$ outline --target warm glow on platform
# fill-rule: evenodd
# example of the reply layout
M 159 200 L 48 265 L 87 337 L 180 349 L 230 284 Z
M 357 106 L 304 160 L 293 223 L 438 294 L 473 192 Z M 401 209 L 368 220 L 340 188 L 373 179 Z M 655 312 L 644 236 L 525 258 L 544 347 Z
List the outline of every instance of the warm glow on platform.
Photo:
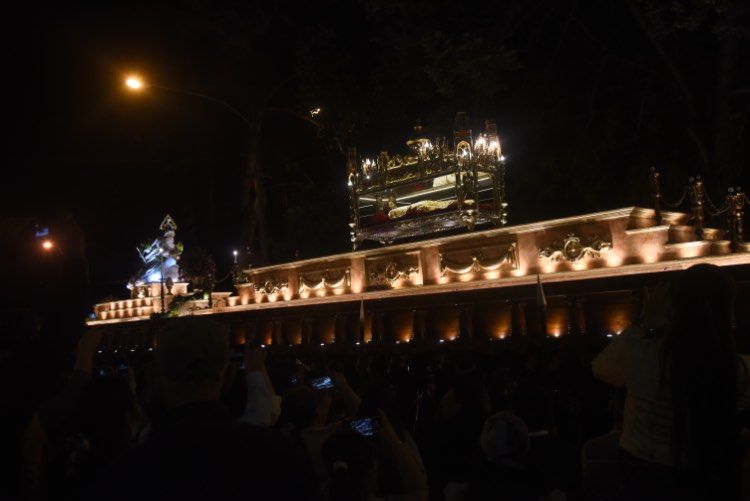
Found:
M 608 252 L 605 258 L 607 266 L 612 267 L 616 267 L 622 265 L 623 261 L 623 256 L 616 252 Z
M 130 75 L 125 81 L 125 85 L 131 90 L 136 91 L 141 90 L 144 86 L 144 82 L 140 77 L 135 75 Z
M 554 307 L 548 307 L 547 314 L 547 334 L 554 337 L 559 337 L 568 331 L 569 319 L 569 309 L 561 306 Z
M 42 249 L 47 252 L 51 251 L 54 247 L 54 243 L 52 240 L 46 239 L 41 243 L 41 245 Z
M 558 265 L 558 263 L 554 261 L 549 260 L 545 260 L 547 261 L 541 263 L 542 272 L 545 274 L 553 273 L 557 271 Z
M 661 252 L 660 246 L 651 244 L 653 245 L 643 246 L 640 251 L 640 252 L 643 263 L 650 264 L 659 261 Z
M 401 342 L 408 343 L 413 338 L 414 318 L 412 311 L 404 311 L 392 316 L 390 320 L 394 333 L 395 340 L 397 343 Z
M 582 261 L 577 261 L 573 263 L 572 264 L 572 268 L 577 271 L 585 270 L 589 267 L 589 263 L 586 261 L 580 260 Z
M 706 241 L 698 240 L 700 241 L 694 241 L 681 243 L 676 249 L 677 257 L 682 259 L 693 258 L 703 255 L 703 252 L 706 245 Z

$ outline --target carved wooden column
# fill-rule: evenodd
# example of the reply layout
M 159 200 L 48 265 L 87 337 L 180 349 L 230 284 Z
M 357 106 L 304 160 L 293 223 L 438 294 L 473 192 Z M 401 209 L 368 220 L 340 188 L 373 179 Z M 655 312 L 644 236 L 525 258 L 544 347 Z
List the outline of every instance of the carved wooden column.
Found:
M 410 342 L 414 341 L 416 335 L 415 331 L 416 319 L 416 309 L 409 309 L 407 319 L 405 330 L 396 333 L 396 340 L 399 341 Z M 408 335 L 403 337 L 404 332 Z
M 548 324 L 547 319 L 548 321 L 547 309 L 538 305 L 535 307 L 539 320 L 539 324 L 540 330 L 538 333 L 539 336 L 543 338 L 548 336 Z
M 302 323 L 300 319 L 295 317 L 285 318 L 283 324 L 284 342 L 290 346 L 294 345 L 301 344 L 302 340 Z
M 365 317 L 362 328 L 360 332 L 361 338 L 359 341 L 364 344 L 372 340 L 373 324 L 373 314 L 370 312 L 365 312 Z
M 299 269 L 295 268 L 289 268 L 287 278 L 288 287 L 285 293 L 284 299 L 289 300 L 299 297 Z
M 259 321 L 259 325 L 256 340 L 263 344 L 270 344 L 273 340 L 273 335 L 274 325 L 273 321 L 266 318 L 264 318 Z
M 347 313 L 338 313 L 334 315 L 334 343 L 340 344 L 347 342 L 348 335 L 347 330 Z
M 580 297 L 574 297 L 569 300 L 569 322 L 571 326 L 571 331 L 576 334 L 586 334 L 587 330 L 585 314 L 583 304 L 584 299 Z
M 364 317 L 360 322 L 359 317 L 359 311 L 357 317 L 358 321 L 357 322 L 358 328 L 357 333 L 357 337 L 355 341 L 364 344 L 370 339 L 372 331 L 372 323 L 373 321 L 371 313 L 365 311 Z
M 245 342 L 252 341 L 258 341 L 258 323 L 257 319 L 253 319 L 245 321 Z
M 372 342 L 382 342 L 384 338 L 384 312 L 373 312 L 372 338 Z
M 458 305 L 459 311 L 460 311 L 459 338 L 470 340 L 474 338 L 474 304 L 465 304 L 463 305 Z
M 232 345 L 244 345 L 247 339 L 247 326 L 245 322 L 237 321 L 230 324 L 230 336 Z
M 547 337 L 547 314 L 545 309 L 534 303 L 531 303 L 528 307 L 524 308 L 527 328 L 526 333 L 530 336 Z
M 351 258 L 350 265 L 350 284 L 351 292 L 356 294 L 365 292 L 367 287 L 367 282 L 365 260 L 364 256 L 355 256 Z
M 146 346 L 149 348 L 156 348 L 156 335 L 152 330 L 152 329 L 147 328 L 145 329 L 146 335 Z
M 278 345 L 282 344 L 283 320 L 278 318 L 273 320 L 272 335 L 272 345 Z
M 344 322 L 343 326 L 345 333 L 345 340 L 346 344 L 350 345 L 354 345 L 359 337 L 359 323 L 358 310 L 355 315 L 352 311 L 345 314 Z
M 419 258 L 419 264 L 422 275 L 423 285 L 429 285 L 438 283 L 440 278 L 440 258 L 439 251 L 437 246 L 431 246 L 420 249 Z
M 323 320 L 319 317 L 312 319 L 312 326 L 311 344 L 316 345 L 325 342 L 325 336 L 323 332 L 324 325 L 323 324 Z
M 511 319 L 511 334 L 521 336 L 527 334 L 527 326 L 525 314 L 525 302 L 517 301 L 512 304 Z
M 312 343 L 313 329 L 314 320 L 310 318 L 302 318 L 302 345 L 309 345 Z
M 414 323 L 413 328 L 413 340 L 416 342 L 423 342 L 426 338 L 426 319 L 427 313 L 425 309 L 415 309 L 413 312 Z

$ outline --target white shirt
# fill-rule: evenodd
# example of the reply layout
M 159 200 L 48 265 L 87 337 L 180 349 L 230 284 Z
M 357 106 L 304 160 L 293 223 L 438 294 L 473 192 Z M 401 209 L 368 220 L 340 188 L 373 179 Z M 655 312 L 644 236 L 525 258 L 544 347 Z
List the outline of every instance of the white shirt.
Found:
M 246 373 L 247 391 L 247 400 L 246 407 L 240 421 L 263 427 L 269 427 L 274 424 L 280 413 L 280 406 L 281 398 L 274 393 L 268 381 L 266 374 L 258 371 L 250 371 Z
M 592 369 L 595 376 L 608 384 L 619 387 L 623 387 L 627 390 L 620 447 L 629 453 L 643 460 L 669 466 L 673 466 L 672 441 L 673 409 L 670 385 L 662 379 L 661 358 L 662 339 L 656 338 L 647 338 L 639 328 L 631 326 L 614 339 L 612 343 L 593 360 Z M 738 408 L 742 409 L 750 405 L 750 386 L 746 380 L 739 382 L 742 390 L 738 396 Z M 740 355 L 741 361 L 750 368 L 750 357 Z M 740 370 L 741 378 L 746 379 L 746 371 Z

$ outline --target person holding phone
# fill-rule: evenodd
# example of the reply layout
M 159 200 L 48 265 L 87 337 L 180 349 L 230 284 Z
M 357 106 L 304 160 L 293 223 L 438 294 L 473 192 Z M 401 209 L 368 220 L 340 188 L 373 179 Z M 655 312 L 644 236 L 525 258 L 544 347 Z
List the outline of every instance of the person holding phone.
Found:
M 428 499 L 427 479 L 412 455 L 398 437 L 387 417 L 381 410 L 377 412 L 377 432 L 370 435 L 364 434 L 349 427 L 331 436 L 323 446 L 323 456 L 329 470 L 330 480 L 327 488 L 329 501 L 367 501 L 384 499 L 392 501 L 422 501 Z M 403 487 L 403 492 L 383 498 L 378 496 L 378 479 L 379 457 L 387 458 L 395 462 Z
M 98 500 L 189 499 L 304 499 L 296 457 L 287 441 L 277 430 L 237 421 L 220 399 L 229 363 L 229 332 L 225 325 L 198 316 L 169 319 L 158 334 L 155 356 L 155 366 L 165 409 L 164 413 L 154 425 L 145 442 L 117 464 L 103 472 L 89 498 Z M 258 369 L 263 359 L 250 352 L 246 365 Z
M 281 397 L 276 394 L 266 368 L 266 353 L 258 342 L 248 341 L 245 343 L 244 358 L 244 364 L 247 393 L 247 399 L 246 406 L 240 421 L 258 426 L 269 427 L 275 424 L 281 412 Z
M 641 324 L 631 325 L 591 362 L 594 375 L 606 383 L 626 389 L 623 429 L 619 444 L 625 499 L 739 499 L 741 488 L 739 411 L 750 407 L 750 357 L 738 354 L 733 326 L 735 290 L 731 277 L 716 265 L 698 264 L 680 273 L 670 288 L 662 285 L 645 293 Z
M 328 472 L 321 452 L 323 445 L 329 437 L 340 429 L 340 423 L 328 423 L 329 408 L 332 400 L 330 391 L 315 390 L 311 386 L 299 385 L 286 392 L 282 402 L 282 416 L 281 420 L 307 466 L 306 473 L 314 479 L 310 483 L 318 496 L 322 497 L 322 486 L 328 481 Z
M 349 422 L 337 421 L 330 416 L 331 404 L 334 398 L 340 398 L 348 418 L 355 415 L 361 402 L 358 395 L 352 390 L 343 374 L 332 370 L 330 375 L 310 379 L 303 385 L 298 381 L 284 396 L 282 404 L 282 420 L 289 428 L 292 435 L 301 445 L 319 484 L 324 485 L 329 479 L 328 470 L 322 455 L 322 447 L 331 435 L 347 427 Z

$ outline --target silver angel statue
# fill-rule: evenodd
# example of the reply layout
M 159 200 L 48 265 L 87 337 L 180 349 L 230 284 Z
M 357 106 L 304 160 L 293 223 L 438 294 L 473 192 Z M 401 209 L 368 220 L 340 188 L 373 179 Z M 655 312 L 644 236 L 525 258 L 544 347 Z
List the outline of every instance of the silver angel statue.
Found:
M 180 280 L 180 272 L 178 261 L 183 249 L 182 243 L 175 243 L 174 237 L 177 226 L 170 215 L 166 215 L 159 228 L 163 232 L 163 236 L 157 237 L 151 244 L 145 243 L 136 248 L 143 263 L 139 270 L 129 281 L 128 288 L 132 290 L 137 289 L 149 284 L 164 282 L 170 284 Z

